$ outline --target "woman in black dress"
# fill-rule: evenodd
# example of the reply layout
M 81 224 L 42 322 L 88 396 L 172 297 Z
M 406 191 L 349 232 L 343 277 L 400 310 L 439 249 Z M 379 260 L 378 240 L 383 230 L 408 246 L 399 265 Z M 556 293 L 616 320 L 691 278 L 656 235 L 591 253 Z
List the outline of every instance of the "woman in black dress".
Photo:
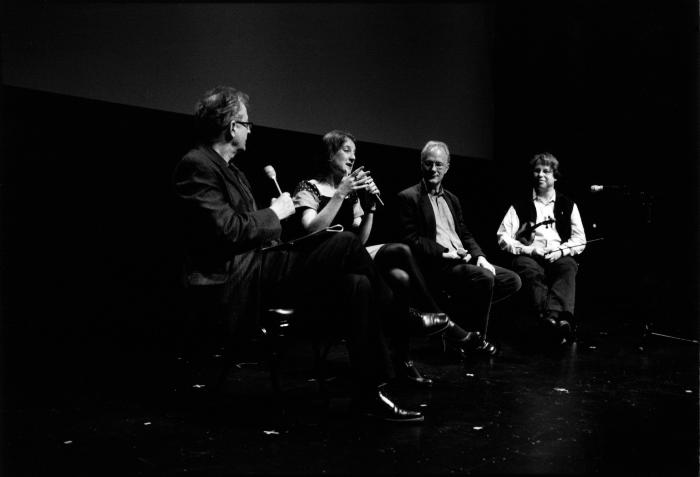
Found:
M 365 245 L 370 236 L 377 204 L 379 191 L 369 172 L 360 168 L 353 170 L 356 149 L 355 138 L 349 132 L 334 130 L 324 135 L 323 141 L 328 155 L 322 160 L 319 172 L 314 179 L 300 181 L 295 190 L 294 200 L 297 211 L 296 215 L 303 233 L 311 233 L 340 223 L 345 230 L 354 231 Z M 422 377 L 408 356 L 408 337 L 411 332 L 426 335 L 434 335 L 442 332 L 452 324 L 432 297 L 408 246 L 400 243 L 388 243 L 366 247 L 381 274 L 390 286 L 398 304 L 397 309 L 406 311 L 409 317 L 408 325 L 403 324 L 399 326 L 406 333 L 394 343 L 395 359 L 399 376 L 421 384 L 432 384 L 430 379 Z

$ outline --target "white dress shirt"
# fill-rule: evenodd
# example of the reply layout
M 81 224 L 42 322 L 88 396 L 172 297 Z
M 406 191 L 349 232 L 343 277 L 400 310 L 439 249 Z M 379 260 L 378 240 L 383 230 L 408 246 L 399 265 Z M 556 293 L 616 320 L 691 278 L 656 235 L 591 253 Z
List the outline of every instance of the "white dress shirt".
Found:
M 460 238 L 457 234 L 454 219 L 450 210 L 444 198 L 444 192 L 441 186 L 436 192 L 429 192 L 428 197 L 435 216 L 436 228 L 436 242 L 446 248 L 451 252 L 455 252 L 458 250 L 464 251 L 463 245 Z

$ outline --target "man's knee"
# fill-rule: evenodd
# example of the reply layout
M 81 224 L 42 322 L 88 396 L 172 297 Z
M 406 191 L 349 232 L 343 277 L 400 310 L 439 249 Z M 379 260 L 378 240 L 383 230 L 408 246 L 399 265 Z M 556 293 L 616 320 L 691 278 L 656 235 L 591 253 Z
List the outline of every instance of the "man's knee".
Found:
M 571 256 L 567 256 L 561 258 L 555 262 L 555 266 L 557 270 L 558 270 L 560 274 L 575 275 L 578 269 L 578 265 L 576 261 Z
M 495 275 L 488 270 L 482 267 L 478 267 L 477 269 L 473 271 L 472 277 L 472 281 L 486 288 L 493 288 L 495 284 L 496 279 Z
M 516 293 L 522 286 L 522 280 L 518 274 L 510 270 L 502 269 L 499 275 L 499 279 L 500 285 L 511 293 Z
M 532 257 L 519 256 L 513 261 L 512 267 L 514 273 L 525 279 L 533 280 L 534 279 L 542 279 L 544 276 L 544 270 Z

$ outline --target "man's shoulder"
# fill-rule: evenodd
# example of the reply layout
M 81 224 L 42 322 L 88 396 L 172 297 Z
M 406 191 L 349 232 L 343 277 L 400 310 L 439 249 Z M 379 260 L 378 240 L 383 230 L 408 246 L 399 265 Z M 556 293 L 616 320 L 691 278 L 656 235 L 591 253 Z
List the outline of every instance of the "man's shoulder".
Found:
M 458 197 L 453 193 L 447 189 L 443 188 L 443 192 L 445 196 L 446 196 L 452 201 L 458 203 L 460 202 Z
M 219 169 L 216 159 L 212 155 L 212 151 L 204 147 L 196 147 L 189 150 L 181 159 L 178 164 L 178 167 L 194 168 L 200 170 L 210 170 L 215 171 Z
M 416 197 L 420 195 L 420 183 L 418 183 L 414 185 L 407 188 L 403 190 L 398 193 L 398 196 L 404 198 L 409 198 Z
M 201 148 L 192 148 L 181 158 L 175 166 L 173 173 L 175 181 L 189 181 L 193 176 L 206 177 L 212 177 L 220 175 L 222 173 L 205 149 Z
M 190 162 L 206 162 L 209 155 L 207 151 L 202 147 L 193 147 L 182 157 L 181 161 Z

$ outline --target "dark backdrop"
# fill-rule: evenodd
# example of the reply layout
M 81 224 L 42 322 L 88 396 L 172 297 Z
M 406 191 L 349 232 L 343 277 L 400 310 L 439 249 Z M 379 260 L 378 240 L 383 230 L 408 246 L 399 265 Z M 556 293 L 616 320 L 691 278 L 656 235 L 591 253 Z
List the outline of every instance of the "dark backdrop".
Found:
M 262 2 L 109 2 L 5 0 L 2 50 L 4 80 L 10 85 L 173 112 L 190 113 L 195 96 L 217 84 L 234 84 L 255 98 L 253 108 L 258 124 L 299 132 L 316 133 L 342 126 L 370 141 L 416 149 L 425 136 L 444 138 L 460 154 L 483 158 L 492 158 L 493 102 L 491 68 L 492 34 L 492 4 L 487 1 L 457 2 L 268 3 Z
M 494 47 L 495 157 L 490 161 L 455 156 L 445 184 L 461 198 L 472 230 L 494 261 L 504 263 L 496 249 L 495 232 L 510 199 L 527 175 L 527 160 L 536 152 L 548 150 L 560 158 L 564 175 L 558 187 L 578 200 L 589 236 L 606 238 L 586 251 L 582 267 L 579 307 L 585 317 L 603 313 L 611 320 L 655 320 L 661 328 L 688 336 L 697 335 L 697 185 L 696 98 L 697 18 L 694 2 L 625 3 L 593 2 L 496 2 Z M 3 90 L 1 219 L 2 243 L 2 331 L 6 385 L 68 385 L 101 377 L 126 384 L 134 371 L 152 370 L 148 360 L 173 349 L 180 316 L 178 277 L 180 261 L 170 186 L 170 171 L 191 144 L 191 118 L 184 115 L 4 86 Z M 310 152 L 317 147 L 321 136 L 261 127 L 252 132 L 248 153 L 240 159 L 263 204 L 275 193 L 272 183 L 261 174 L 264 164 L 275 165 L 282 187 L 290 192 L 297 180 L 310 174 Z M 395 193 L 417 181 L 419 151 L 359 140 L 358 159 L 372 170 L 388 205 L 378 216 L 373 243 L 391 239 L 392 204 Z M 592 183 L 629 184 L 632 194 L 591 195 L 587 190 Z M 416 114 L 433 105 L 416 104 Z M 644 206 L 651 196 L 654 208 Z

